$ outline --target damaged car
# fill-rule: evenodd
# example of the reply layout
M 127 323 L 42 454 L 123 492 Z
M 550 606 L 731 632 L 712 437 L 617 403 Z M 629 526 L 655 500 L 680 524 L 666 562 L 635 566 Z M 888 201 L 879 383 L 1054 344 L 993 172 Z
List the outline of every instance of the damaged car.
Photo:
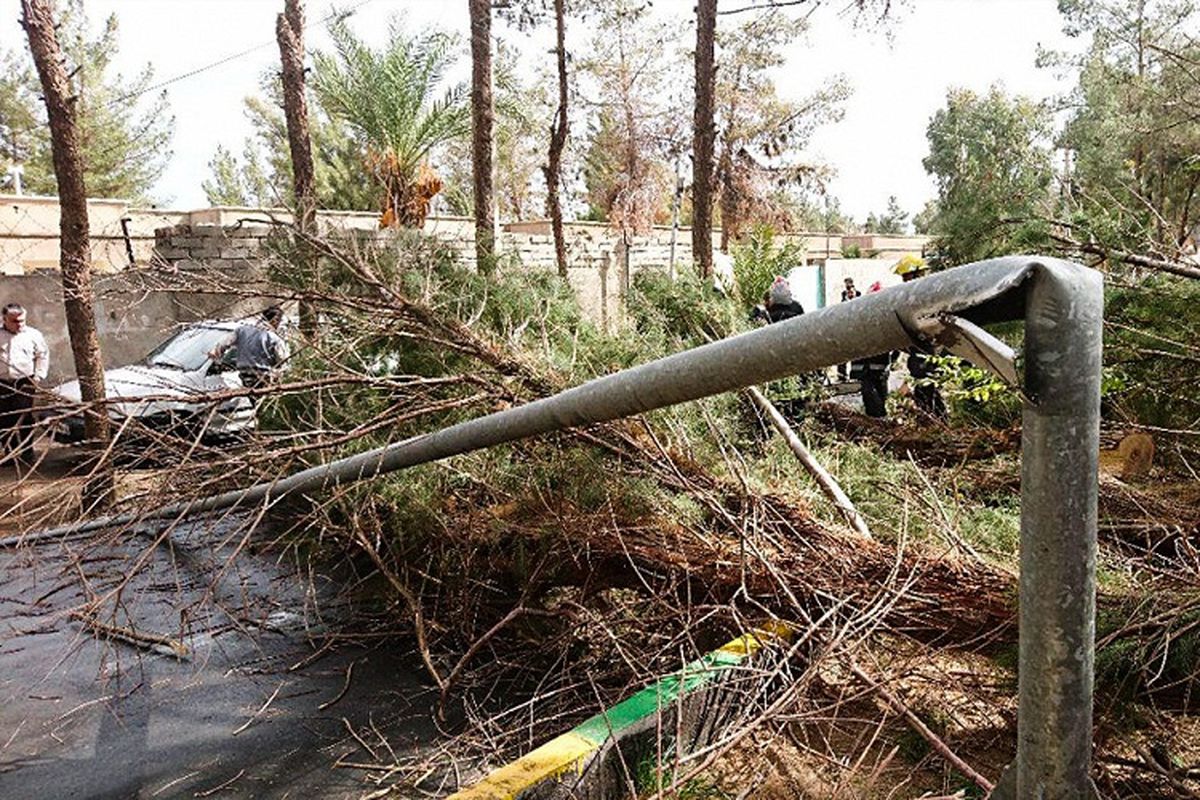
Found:
M 222 441 L 239 438 L 256 428 L 255 404 L 246 396 L 212 399 L 212 395 L 244 388 L 236 368 L 237 349 L 230 347 L 215 361 L 211 355 L 229 340 L 242 322 L 210 320 L 185 326 L 154 349 L 140 363 L 105 370 L 105 387 L 110 417 L 116 430 L 124 429 L 132 435 L 163 432 L 206 442 Z M 84 414 L 77 407 L 81 400 L 80 381 L 72 380 L 52 389 L 53 399 L 59 401 L 45 415 L 54 432 L 55 439 L 66 444 L 84 441 Z

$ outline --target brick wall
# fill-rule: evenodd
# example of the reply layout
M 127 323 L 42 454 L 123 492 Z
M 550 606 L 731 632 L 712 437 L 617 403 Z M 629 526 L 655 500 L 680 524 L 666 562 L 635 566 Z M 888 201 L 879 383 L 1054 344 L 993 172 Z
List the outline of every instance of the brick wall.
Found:
M 605 327 L 620 323 L 625 295 L 634 274 L 641 269 L 668 269 L 671 261 L 671 229 L 656 229 L 644 236 L 632 237 L 627 244 L 606 225 L 582 223 L 567 226 L 568 282 L 576 289 L 584 314 Z M 264 252 L 265 242 L 279 230 L 249 209 L 214 209 L 215 214 L 197 215 L 190 222 L 163 227 L 155 231 L 154 261 L 187 269 L 204 268 L 221 271 L 252 268 Z M 531 269 L 556 270 L 554 242 L 547 223 L 513 223 L 502 230 L 496 246 L 501 258 Z M 466 264 L 474 263 L 475 252 L 473 221 L 460 218 L 430 218 L 423 230 L 452 248 Z M 344 215 L 330 220 L 323 215 L 319 222 L 324 234 L 353 233 L 360 242 L 365 238 L 384 248 L 392 232 L 377 230 L 375 215 Z M 690 231 L 680 231 L 675 246 L 675 265 L 678 270 L 691 270 Z
M 657 226 L 645 234 L 624 239 L 605 223 L 576 222 L 565 225 L 569 283 L 575 288 L 584 314 L 607 329 L 621 324 L 626 293 L 635 274 L 644 269 L 668 270 L 672 262 L 672 229 Z M 154 258 L 161 263 L 226 270 L 251 267 L 262 254 L 265 240 L 278 233 L 278 224 L 291 222 L 288 213 L 235 208 L 217 208 L 189 213 L 187 221 L 155 230 Z M 880 243 L 870 236 L 849 237 L 820 233 L 798 233 L 779 236 L 780 242 L 790 240 L 804 243 L 806 262 L 830 265 L 825 274 L 832 288 L 826 299 L 836 299 L 843 272 L 864 279 L 887 279 L 889 273 L 876 262 L 838 269 L 842 245 L 849 240 L 860 246 L 881 243 L 881 258 L 894 260 L 894 252 L 920 252 L 921 237 L 896 237 Z M 556 270 L 555 250 L 549 220 L 509 223 L 503 226 L 496 244 L 500 258 L 530 269 Z M 318 226 L 324 235 L 351 234 L 385 248 L 392 232 L 378 230 L 376 214 L 323 211 L 318 217 Z M 474 221 L 459 217 L 430 217 L 423 230 L 457 252 L 464 263 L 474 263 Z M 674 266 L 680 272 L 692 269 L 691 231 L 683 227 L 674 234 Z

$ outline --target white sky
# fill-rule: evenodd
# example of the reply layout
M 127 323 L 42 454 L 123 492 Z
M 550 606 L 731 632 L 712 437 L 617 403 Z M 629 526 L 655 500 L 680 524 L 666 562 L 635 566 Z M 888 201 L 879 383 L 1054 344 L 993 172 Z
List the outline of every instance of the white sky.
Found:
M 1010 91 L 1039 99 L 1065 89 L 1050 71 L 1033 66 L 1037 47 L 1066 48 L 1054 0 L 913 0 L 898 7 L 884 31 L 853 28 L 851 15 L 838 12 L 848 0 L 833 0 L 814 15 L 811 35 L 792 48 L 780 81 L 781 93 L 801 95 L 819 87 L 827 75 L 845 73 L 855 90 L 843 121 L 820 131 L 805 158 L 828 161 L 839 173 L 831 187 L 845 210 L 861 221 L 871 211 L 883 211 L 888 195 L 895 194 L 908 212 L 916 213 L 935 192 L 920 163 L 927 151 L 924 133 L 930 117 L 944 102 L 947 89 L 959 85 L 982 91 L 998 80 Z M 207 205 L 199 183 L 209 175 L 207 164 L 219 142 L 238 153 L 250 128 L 242 113 L 242 97 L 256 93 L 260 74 L 279 65 L 273 25 L 283 0 L 88 0 L 86 7 L 94 25 L 113 11 L 120 17 L 119 70 L 132 75 L 148 62 L 155 66 L 156 81 L 173 78 L 254 47 L 254 51 L 167 87 L 175 122 L 174 157 L 153 193 L 172 208 L 190 209 Z M 356 8 L 351 25 L 370 42 L 380 40 L 393 13 L 414 26 L 434 25 L 460 34 L 467 59 L 467 0 L 342 0 L 340 8 Z M 0 25 L 0 48 L 25 47 L 15 5 Z M 328 46 L 328 40 L 314 24 L 329 12 L 325 0 L 309 0 L 309 49 Z M 657 12 L 690 24 L 695 0 L 658 0 Z M 748 4 L 738 0 L 721 0 L 721 7 Z M 545 45 L 526 42 L 541 52 Z

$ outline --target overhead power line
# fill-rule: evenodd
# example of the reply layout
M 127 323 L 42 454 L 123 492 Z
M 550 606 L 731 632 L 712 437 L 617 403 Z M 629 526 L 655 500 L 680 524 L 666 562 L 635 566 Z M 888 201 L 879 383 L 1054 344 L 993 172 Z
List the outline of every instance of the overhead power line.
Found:
M 138 91 L 125 94 L 116 98 L 110 103 L 110 107 L 119 105 L 148 93 L 157 91 L 177 82 L 190 78 L 246 56 L 257 51 L 275 44 L 274 39 L 256 45 L 247 49 L 224 57 L 218 60 L 144 88 Z M 318 26 L 326 26 L 336 19 L 348 17 L 374 0 L 362 0 L 346 10 L 337 10 L 333 11 L 325 17 L 318 21 Z

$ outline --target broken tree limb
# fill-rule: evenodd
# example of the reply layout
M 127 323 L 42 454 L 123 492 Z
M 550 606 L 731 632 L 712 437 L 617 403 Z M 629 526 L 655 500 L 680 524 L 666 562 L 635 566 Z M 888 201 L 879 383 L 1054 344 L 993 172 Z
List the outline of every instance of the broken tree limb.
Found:
M 786 420 L 774 405 L 755 387 L 749 387 L 747 391 L 752 399 L 768 418 L 777 432 L 781 435 L 801 464 L 809 473 L 852 528 L 868 539 L 873 538 L 870 528 L 861 514 L 833 476 L 824 468 L 804 445 Z
M 188 647 L 181 641 L 165 636 L 140 632 L 133 629 L 102 623 L 92 614 L 79 611 L 70 613 L 71 618 L 79 622 L 98 635 L 108 639 L 176 658 L 181 661 L 189 661 L 190 653 Z
M 852 659 L 848 665 L 851 672 L 860 680 L 880 696 L 891 709 L 902 716 L 913 730 L 926 740 L 939 755 L 982 790 L 990 793 L 995 788 L 994 784 L 955 754 L 943 740 L 939 737 L 893 693 L 865 673 Z

